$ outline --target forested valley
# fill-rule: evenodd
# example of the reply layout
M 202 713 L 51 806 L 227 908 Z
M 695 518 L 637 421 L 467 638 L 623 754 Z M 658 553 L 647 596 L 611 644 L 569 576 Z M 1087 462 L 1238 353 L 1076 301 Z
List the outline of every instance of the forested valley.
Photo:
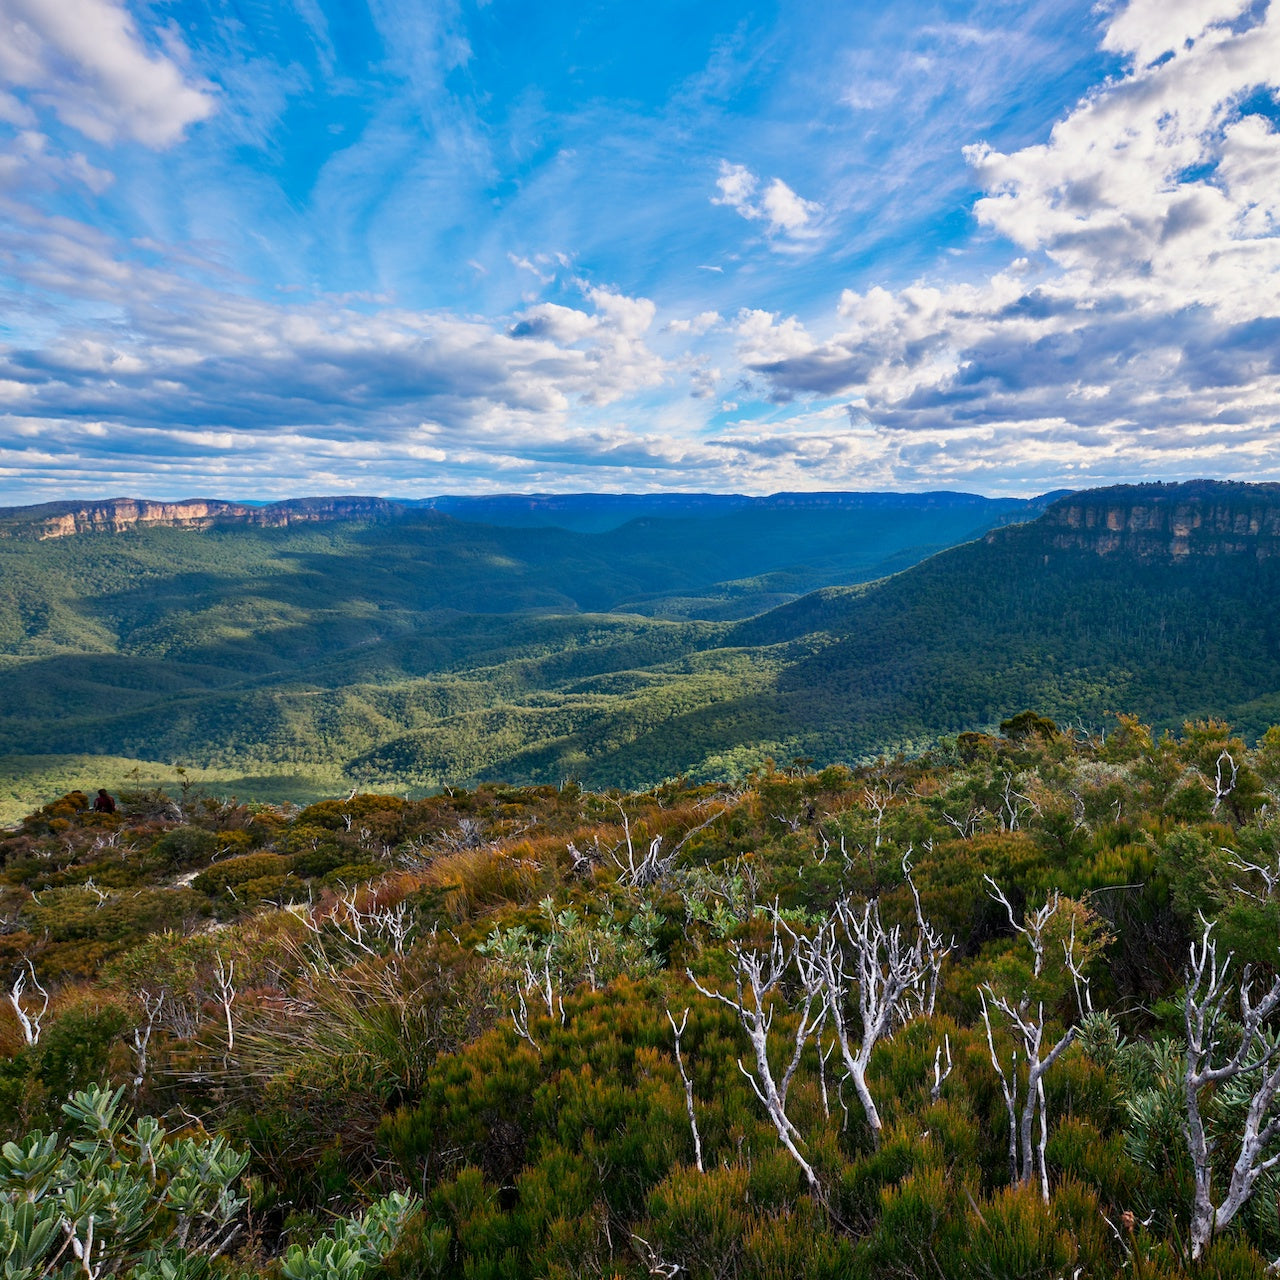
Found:
M 1280 720 L 1280 636 L 1273 603 L 1280 591 L 1280 486 L 1204 482 L 1094 490 L 1044 503 L 994 503 L 961 495 L 839 495 L 676 517 L 651 514 L 608 529 L 471 524 L 438 512 L 327 500 L 317 518 L 274 527 L 213 521 L 207 528 L 131 526 L 48 538 L 42 507 L 0 521 L 0 818 L 13 821 L 81 775 L 117 785 L 196 779 L 247 798 L 304 801 L 355 788 L 423 795 L 436 788 L 489 782 L 647 788 L 681 775 L 696 781 L 741 778 L 764 757 L 812 756 L 820 766 L 925 750 L 942 736 L 994 725 L 1019 707 L 1036 706 L 1060 721 L 1097 729 L 1107 712 L 1129 711 L 1161 730 L 1218 715 L 1253 739 Z M 600 522 L 610 513 L 584 503 L 564 518 Z
M 670 782 L 644 792 L 488 785 L 418 799 L 362 793 L 300 807 L 242 803 L 193 787 L 121 791 L 115 813 L 94 812 L 82 791 L 48 802 L 0 841 L 0 943 L 9 995 L 1 1010 L 0 1235 L 8 1277 L 674 1277 L 1261 1277 L 1280 1252 L 1280 1063 L 1274 1013 L 1280 998 L 1280 727 L 1250 746 L 1224 723 L 1204 719 L 1163 735 L 1125 714 L 1088 733 L 1028 711 L 918 754 L 852 768 L 766 760 L 735 785 Z

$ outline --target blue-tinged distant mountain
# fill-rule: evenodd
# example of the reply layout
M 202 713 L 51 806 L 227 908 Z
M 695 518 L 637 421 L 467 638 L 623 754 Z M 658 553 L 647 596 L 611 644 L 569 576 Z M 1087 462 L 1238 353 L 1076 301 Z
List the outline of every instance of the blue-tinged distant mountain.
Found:
M 987 726 L 1029 706 L 1058 718 L 1104 728 L 1108 712 L 1134 712 L 1158 726 L 1176 726 L 1186 719 L 1225 718 L 1253 737 L 1280 718 L 1280 486 L 1203 482 L 1181 485 L 1126 486 L 1068 495 L 1039 517 L 940 553 L 890 578 L 861 586 L 823 589 L 765 614 L 717 629 L 711 645 L 625 678 L 581 683 L 575 693 L 626 692 L 609 712 L 592 717 L 569 697 L 453 717 L 433 730 L 411 734 L 361 757 L 360 766 L 393 775 L 444 769 L 455 729 L 494 744 L 518 741 L 517 719 L 527 741 L 514 751 L 502 746 L 485 776 L 548 779 L 574 771 L 595 782 L 648 780 L 684 771 L 706 775 L 749 767 L 764 755 L 810 757 L 821 763 L 924 747 L 944 735 Z
M 359 596 L 377 584 L 381 600 L 500 613 L 522 608 L 628 612 L 657 616 L 720 619 L 745 617 L 824 585 L 865 581 L 896 571 L 945 547 L 979 536 L 990 528 L 1039 513 L 1050 499 L 989 499 L 963 494 L 836 494 L 748 496 L 732 495 L 588 495 L 427 499 L 416 503 L 357 496 L 305 498 L 256 507 L 207 498 L 165 503 L 125 498 L 0 509 L 0 544 L 176 529 L 213 535 L 229 570 L 215 588 L 234 591 L 236 547 L 253 562 L 260 553 L 283 556 L 295 568 L 302 562 L 291 546 L 306 547 L 327 587 L 312 577 L 316 590 Z M 68 562 L 108 552 L 92 541 L 63 556 Z M 178 539 L 167 542 L 178 562 L 197 544 Z M 60 594 L 57 557 L 44 556 L 52 570 L 50 595 Z M 16 566 L 24 556 L 10 544 L 7 559 Z M 112 556 L 133 545 L 114 543 Z
M 674 520 L 715 518 L 745 513 L 757 518 L 773 515 L 794 516 L 804 512 L 833 516 L 843 513 L 904 513 L 951 512 L 989 527 L 1010 520 L 1021 520 L 1067 491 L 1059 491 L 1028 500 L 992 498 L 949 491 L 914 493 L 836 491 L 809 493 L 780 493 L 760 497 L 718 493 L 616 494 L 516 494 L 481 496 L 440 496 L 410 501 L 410 505 L 423 506 L 461 519 L 497 525 L 525 527 L 553 526 L 584 532 L 601 532 L 614 529 L 632 520 L 656 518 Z

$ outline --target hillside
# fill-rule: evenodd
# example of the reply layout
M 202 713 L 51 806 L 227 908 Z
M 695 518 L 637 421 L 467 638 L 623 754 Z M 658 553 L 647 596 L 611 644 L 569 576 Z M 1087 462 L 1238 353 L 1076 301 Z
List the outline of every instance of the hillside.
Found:
M 1280 1249 L 1278 1151 L 1276 1097 L 1272 1032 L 1257 1020 L 1280 1001 L 1275 942 L 1280 912 L 1280 727 L 1252 751 L 1219 722 L 1160 737 L 1129 715 L 1104 740 L 1026 713 L 953 749 L 859 768 L 761 768 L 733 785 L 668 784 L 647 793 L 488 785 L 421 798 L 356 793 L 301 807 L 229 802 L 194 788 L 121 788 L 107 813 L 72 791 L 0 834 L 0 971 L 13 986 L 0 1007 L 0 1197 L 12 1280 L 86 1273 L 57 1263 L 65 1240 L 95 1240 L 95 1273 L 141 1280 L 469 1280 L 688 1277 L 692 1280 L 1103 1280 L 1265 1280 Z
M 741 507 L 704 516 L 647 517 L 594 533 L 531 525 L 477 525 L 424 508 L 280 525 L 215 523 L 206 529 L 150 527 L 45 539 L 0 538 L 0 733 L 10 760 L 0 768 L 6 790 L 22 803 L 24 772 L 48 785 L 51 756 L 105 755 L 148 762 L 145 777 L 180 762 L 247 794 L 289 775 L 413 790 L 482 779 L 643 786 L 668 777 L 738 777 L 768 755 L 833 762 L 916 748 L 1028 706 L 1097 728 L 1120 706 L 1162 727 L 1217 714 L 1254 737 L 1280 717 L 1280 632 L 1271 603 L 1280 584 L 1280 494 L 1277 487 L 1201 482 L 1192 485 L 1123 487 L 1061 497 L 1037 519 L 995 528 L 877 580 L 948 529 L 955 535 L 975 515 L 970 501 Z M 792 598 L 809 585 L 851 581 Z
M 471 776 L 516 749 L 615 718 L 625 739 L 636 720 L 653 724 L 741 689 L 740 669 L 762 663 L 722 654 L 695 671 L 668 671 L 715 645 L 721 620 L 745 617 L 825 583 L 875 578 L 1044 505 L 955 494 L 897 495 L 827 494 L 754 499 L 708 494 L 672 499 L 585 495 L 526 502 L 548 518 L 602 526 L 593 530 L 466 522 L 423 506 L 359 498 L 305 499 L 258 508 L 203 500 L 168 504 L 122 499 L 0 511 L 0 740 L 17 793 L 24 769 L 42 777 L 39 756 L 107 755 L 212 768 L 223 779 L 296 771 L 330 779 L 351 759 L 420 728 L 432 727 L 437 756 L 404 776 L 409 784 Z M 513 499 L 486 499 L 460 504 L 502 520 Z
M 720 696 L 653 722 L 650 702 L 637 697 L 616 712 L 508 754 L 495 726 L 473 717 L 470 727 L 493 741 L 498 757 L 482 776 L 550 780 L 571 772 L 596 782 L 743 771 L 768 752 L 783 759 L 806 755 L 823 764 L 915 749 L 975 725 L 991 725 L 1021 707 L 1036 706 L 1063 720 L 1103 727 L 1107 713 L 1123 706 L 1165 728 L 1219 714 L 1255 737 L 1280 718 L 1280 625 L 1271 604 L 1280 585 L 1280 487 L 1203 483 L 1197 485 L 1121 487 L 1061 498 L 1038 520 L 995 531 L 867 587 L 826 589 L 716 633 L 713 648 L 650 673 L 666 689 L 668 705 L 693 678 L 717 672 Z M 435 729 L 413 733 L 359 759 L 374 776 L 422 776 L 439 765 L 441 734 Z M 568 721 L 577 707 L 564 696 L 554 709 Z M 532 711 L 524 722 L 530 736 L 541 730 Z
M 1105 712 L 1125 706 L 1165 727 L 1216 713 L 1256 735 L 1280 717 L 1280 622 L 1272 605 L 1280 580 L 1280 487 L 1204 482 L 1195 485 L 1117 487 L 1063 498 L 1036 521 L 990 533 L 980 541 L 948 551 L 867 591 L 822 591 L 734 628 L 730 641 L 751 647 L 809 642 L 816 651 L 788 665 L 778 682 L 775 703 L 806 754 L 827 758 L 864 753 L 879 744 L 903 745 L 999 719 L 1016 706 L 1035 705 L 1065 719 L 1082 718 L 1099 727 Z

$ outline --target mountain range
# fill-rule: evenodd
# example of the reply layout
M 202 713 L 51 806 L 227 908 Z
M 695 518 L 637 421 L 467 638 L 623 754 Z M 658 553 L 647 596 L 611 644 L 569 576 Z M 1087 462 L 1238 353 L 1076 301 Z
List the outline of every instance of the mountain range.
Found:
M 1108 711 L 1132 711 L 1159 725 L 1218 715 L 1255 735 L 1280 718 L 1280 636 L 1273 618 L 1280 530 L 1280 486 L 1205 481 L 995 500 L 960 494 L 666 495 L 546 495 L 401 501 L 339 497 L 258 506 L 201 500 L 173 504 L 121 499 L 0 510 L 0 791 L 19 807 L 75 770 L 106 778 L 180 763 L 246 795 L 284 783 L 421 788 L 485 778 L 637 786 L 678 774 L 734 776 L 769 754 L 828 762 L 923 747 L 943 735 L 989 725 L 1025 707 L 1100 725 Z

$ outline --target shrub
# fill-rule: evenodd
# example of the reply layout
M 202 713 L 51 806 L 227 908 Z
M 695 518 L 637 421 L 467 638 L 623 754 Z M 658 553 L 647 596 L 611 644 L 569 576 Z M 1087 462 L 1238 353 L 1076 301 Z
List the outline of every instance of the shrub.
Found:
M 198 827 L 184 826 L 167 831 L 152 847 L 149 855 L 167 869 L 176 870 L 210 861 L 227 843 L 226 839 L 213 832 Z
M 232 857 L 215 864 L 193 879 L 193 888 L 208 895 L 215 895 L 230 887 L 235 887 L 266 876 L 282 877 L 289 871 L 290 860 L 282 855 L 263 852 Z
M 648 1219 L 636 1231 L 648 1243 L 658 1257 L 681 1268 L 680 1274 L 698 1278 L 735 1274 L 742 1254 L 749 1221 L 747 1193 L 749 1175 L 745 1168 L 710 1169 L 703 1175 L 690 1168 L 676 1168 L 647 1198 Z

